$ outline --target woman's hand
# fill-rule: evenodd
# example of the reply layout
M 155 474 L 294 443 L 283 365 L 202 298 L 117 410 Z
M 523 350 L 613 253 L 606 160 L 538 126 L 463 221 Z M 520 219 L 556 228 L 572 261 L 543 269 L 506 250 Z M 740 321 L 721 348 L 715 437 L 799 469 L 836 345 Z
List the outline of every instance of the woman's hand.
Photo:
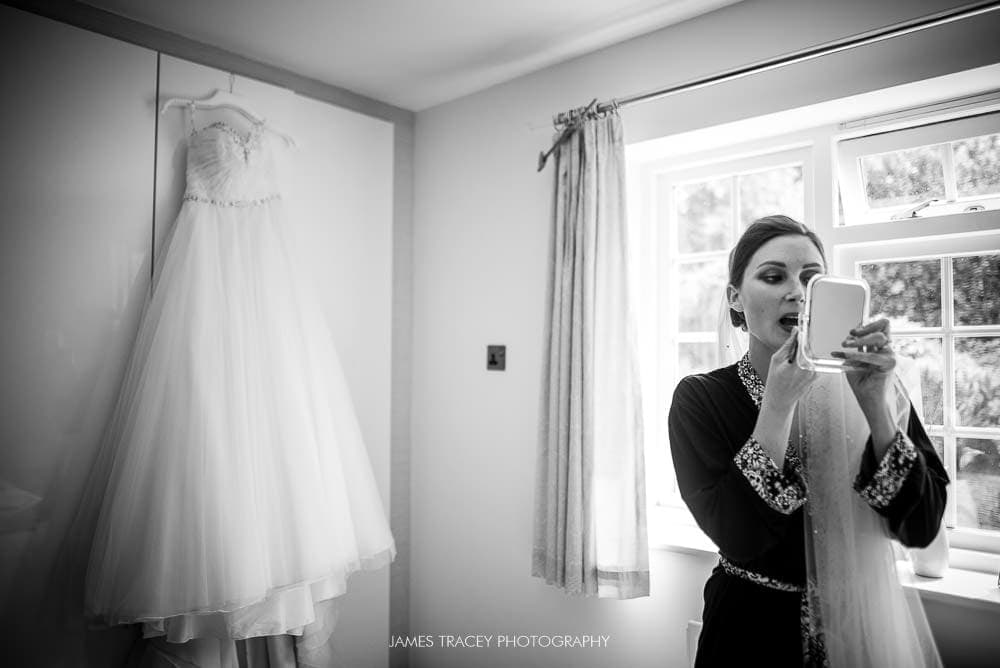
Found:
M 806 392 L 816 376 L 816 371 L 803 369 L 796 363 L 798 327 L 793 329 L 789 337 L 771 357 L 761 407 L 753 433 L 754 438 L 780 469 L 783 467 L 796 403 Z
M 891 383 L 896 361 L 890 342 L 890 325 L 888 319 L 882 318 L 852 330 L 842 345 L 848 348 L 856 348 L 858 351 L 832 352 L 833 356 L 844 360 L 844 366 L 848 382 L 860 406 L 866 415 L 882 411 L 885 404 L 887 391 Z
M 850 351 L 846 352 L 834 351 L 833 356 L 843 359 L 848 382 L 870 427 L 874 452 L 877 459 L 881 460 L 894 438 L 896 426 L 893 422 L 886 399 L 896 363 L 895 355 L 890 344 L 890 322 L 883 318 L 854 329 L 843 343 L 844 347 L 857 348 L 858 352 Z
M 801 368 L 796 362 L 798 328 L 794 327 L 788 338 L 772 356 L 770 360 L 769 369 L 764 392 L 763 402 L 775 409 L 781 411 L 791 411 L 797 402 L 806 392 L 816 377 L 816 371 Z

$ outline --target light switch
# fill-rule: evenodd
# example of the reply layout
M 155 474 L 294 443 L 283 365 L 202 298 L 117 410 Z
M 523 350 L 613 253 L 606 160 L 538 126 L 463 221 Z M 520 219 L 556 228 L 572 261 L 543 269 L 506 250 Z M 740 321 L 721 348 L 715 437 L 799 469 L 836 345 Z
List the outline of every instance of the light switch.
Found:
M 505 370 L 506 362 L 506 345 L 487 345 L 487 369 L 492 370 L 501 371 Z

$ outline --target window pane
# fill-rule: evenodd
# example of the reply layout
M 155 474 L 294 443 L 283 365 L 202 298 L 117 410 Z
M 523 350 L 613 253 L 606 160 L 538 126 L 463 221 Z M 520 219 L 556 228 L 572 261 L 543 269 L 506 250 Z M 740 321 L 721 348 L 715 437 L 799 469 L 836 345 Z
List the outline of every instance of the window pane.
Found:
M 942 144 L 860 157 L 860 163 L 869 207 L 878 208 L 920 203 L 934 197 L 944 198 L 945 192 L 941 151 L 948 146 Z
M 995 440 L 971 438 L 958 438 L 957 443 L 957 452 L 959 467 L 956 488 L 956 499 L 958 506 L 958 525 L 972 528 L 1000 530 L 1000 441 Z
M 942 340 L 938 338 L 894 337 L 892 347 L 896 351 L 898 363 L 897 370 L 905 385 L 925 424 L 932 425 L 943 425 L 943 352 Z
M 678 378 L 697 373 L 704 373 L 717 367 L 716 358 L 716 344 L 712 342 L 698 342 L 694 343 L 678 343 Z
M 672 296 L 676 298 L 679 310 L 679 331 L 685 332 L 696 331 L 715 332 L 724 287 L 727 280 L 727 259 L 721 258 L 716 260 L 678 264 L 678 274 L 679 280 Z
M 954 311 L 956 325 L 991 325 L 1000 324 L 1000 254 L 959 257 L 953 258 Z
M 891 319 L 893 328 L 916 327 L 933 327 L 941 325 L 941 295 L 940 260 L 930 260 L 861 264 L 861 275 L 869 284 L 871 291 L 870 313 L 872 318 L 886 317 Z
M 674 186 L 674 199 L 678 225 L 678 251 L 684 253 L 727 249 L 731 246 L 732 180 L 730 177 L 689 184 Z
M 955 339 L 956 409 L 958 425 L 968 427 L 1000 427 L 1000 337 L 963 337 Z
M 991 134 L 952 143 L 958 193 L 960 197 L 968 197 L 980 195 L 993 195 L 1000 194 L 1000 134 Z
M 742 175 L 738 176 L 740 195 L 740 230 L 744 230 L 752 221 L 764 216 L 774 214 L 783 214 L 802 222 L 804 218 L 804 197 L 801 165 L 791 165 Z

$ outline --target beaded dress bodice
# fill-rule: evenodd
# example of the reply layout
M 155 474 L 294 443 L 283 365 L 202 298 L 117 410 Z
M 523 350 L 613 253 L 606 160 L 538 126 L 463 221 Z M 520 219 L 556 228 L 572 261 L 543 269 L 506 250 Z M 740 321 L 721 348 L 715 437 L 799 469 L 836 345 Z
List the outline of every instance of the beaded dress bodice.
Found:
M 216 122 L 197 130 L 192 130 L 189 138 L 187 158 L 185 200 L 219 206 L 236 207 L 251 206 L 279 198 L 274 157 L 264 136 L 263 124 L 254 124 L 245 135 L 223 122 Z

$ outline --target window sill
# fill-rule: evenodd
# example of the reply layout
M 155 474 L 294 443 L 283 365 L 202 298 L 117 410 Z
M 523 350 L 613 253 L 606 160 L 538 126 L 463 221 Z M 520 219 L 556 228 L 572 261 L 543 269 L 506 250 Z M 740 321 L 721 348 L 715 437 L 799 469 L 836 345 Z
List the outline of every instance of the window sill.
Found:
M 990 611 L 996 613 L 1000 613 L 1000 587 L 997 582 L 997 575 L 949 567 L 942 578 L 929 578 L 916 575 L 909 561 L 897 561 L 897 571 L 901 584 L 905 587 L 918 590 L 922 599 L 935 600 L 954 605 L 962 605 Z
M 943 578 L 926 578 L 915 574 L 909 560 L 899 560 L 897 564 L 897 572 L 902 586 L 920 591 L 921 599 L 938 601 L 951 605 L 961 605 L 1000 614 L 1000 588 L 997 574 L 949 566 Z M 695 524 L 677 523 L 669 527 L 669 532 L 650 531 L 650 550 L 684 553 L 707 559 L 717 557 L 718 549 L 712 542 Z
M 679 524 L 670 527 L 669 537 L 650 535 L 650 549 L 664 551 L 679 552 L 696 555 L 718 556 L 718 547 L 695 525 Z
M 697 525 L 686 507 L 679 505 L 668 505 L 654 505 L 649 508 L 647 518 L 648 538 L 650 549 L 685 553 L 704 556 L 713 556 L 717 554 L 718 548 Z

